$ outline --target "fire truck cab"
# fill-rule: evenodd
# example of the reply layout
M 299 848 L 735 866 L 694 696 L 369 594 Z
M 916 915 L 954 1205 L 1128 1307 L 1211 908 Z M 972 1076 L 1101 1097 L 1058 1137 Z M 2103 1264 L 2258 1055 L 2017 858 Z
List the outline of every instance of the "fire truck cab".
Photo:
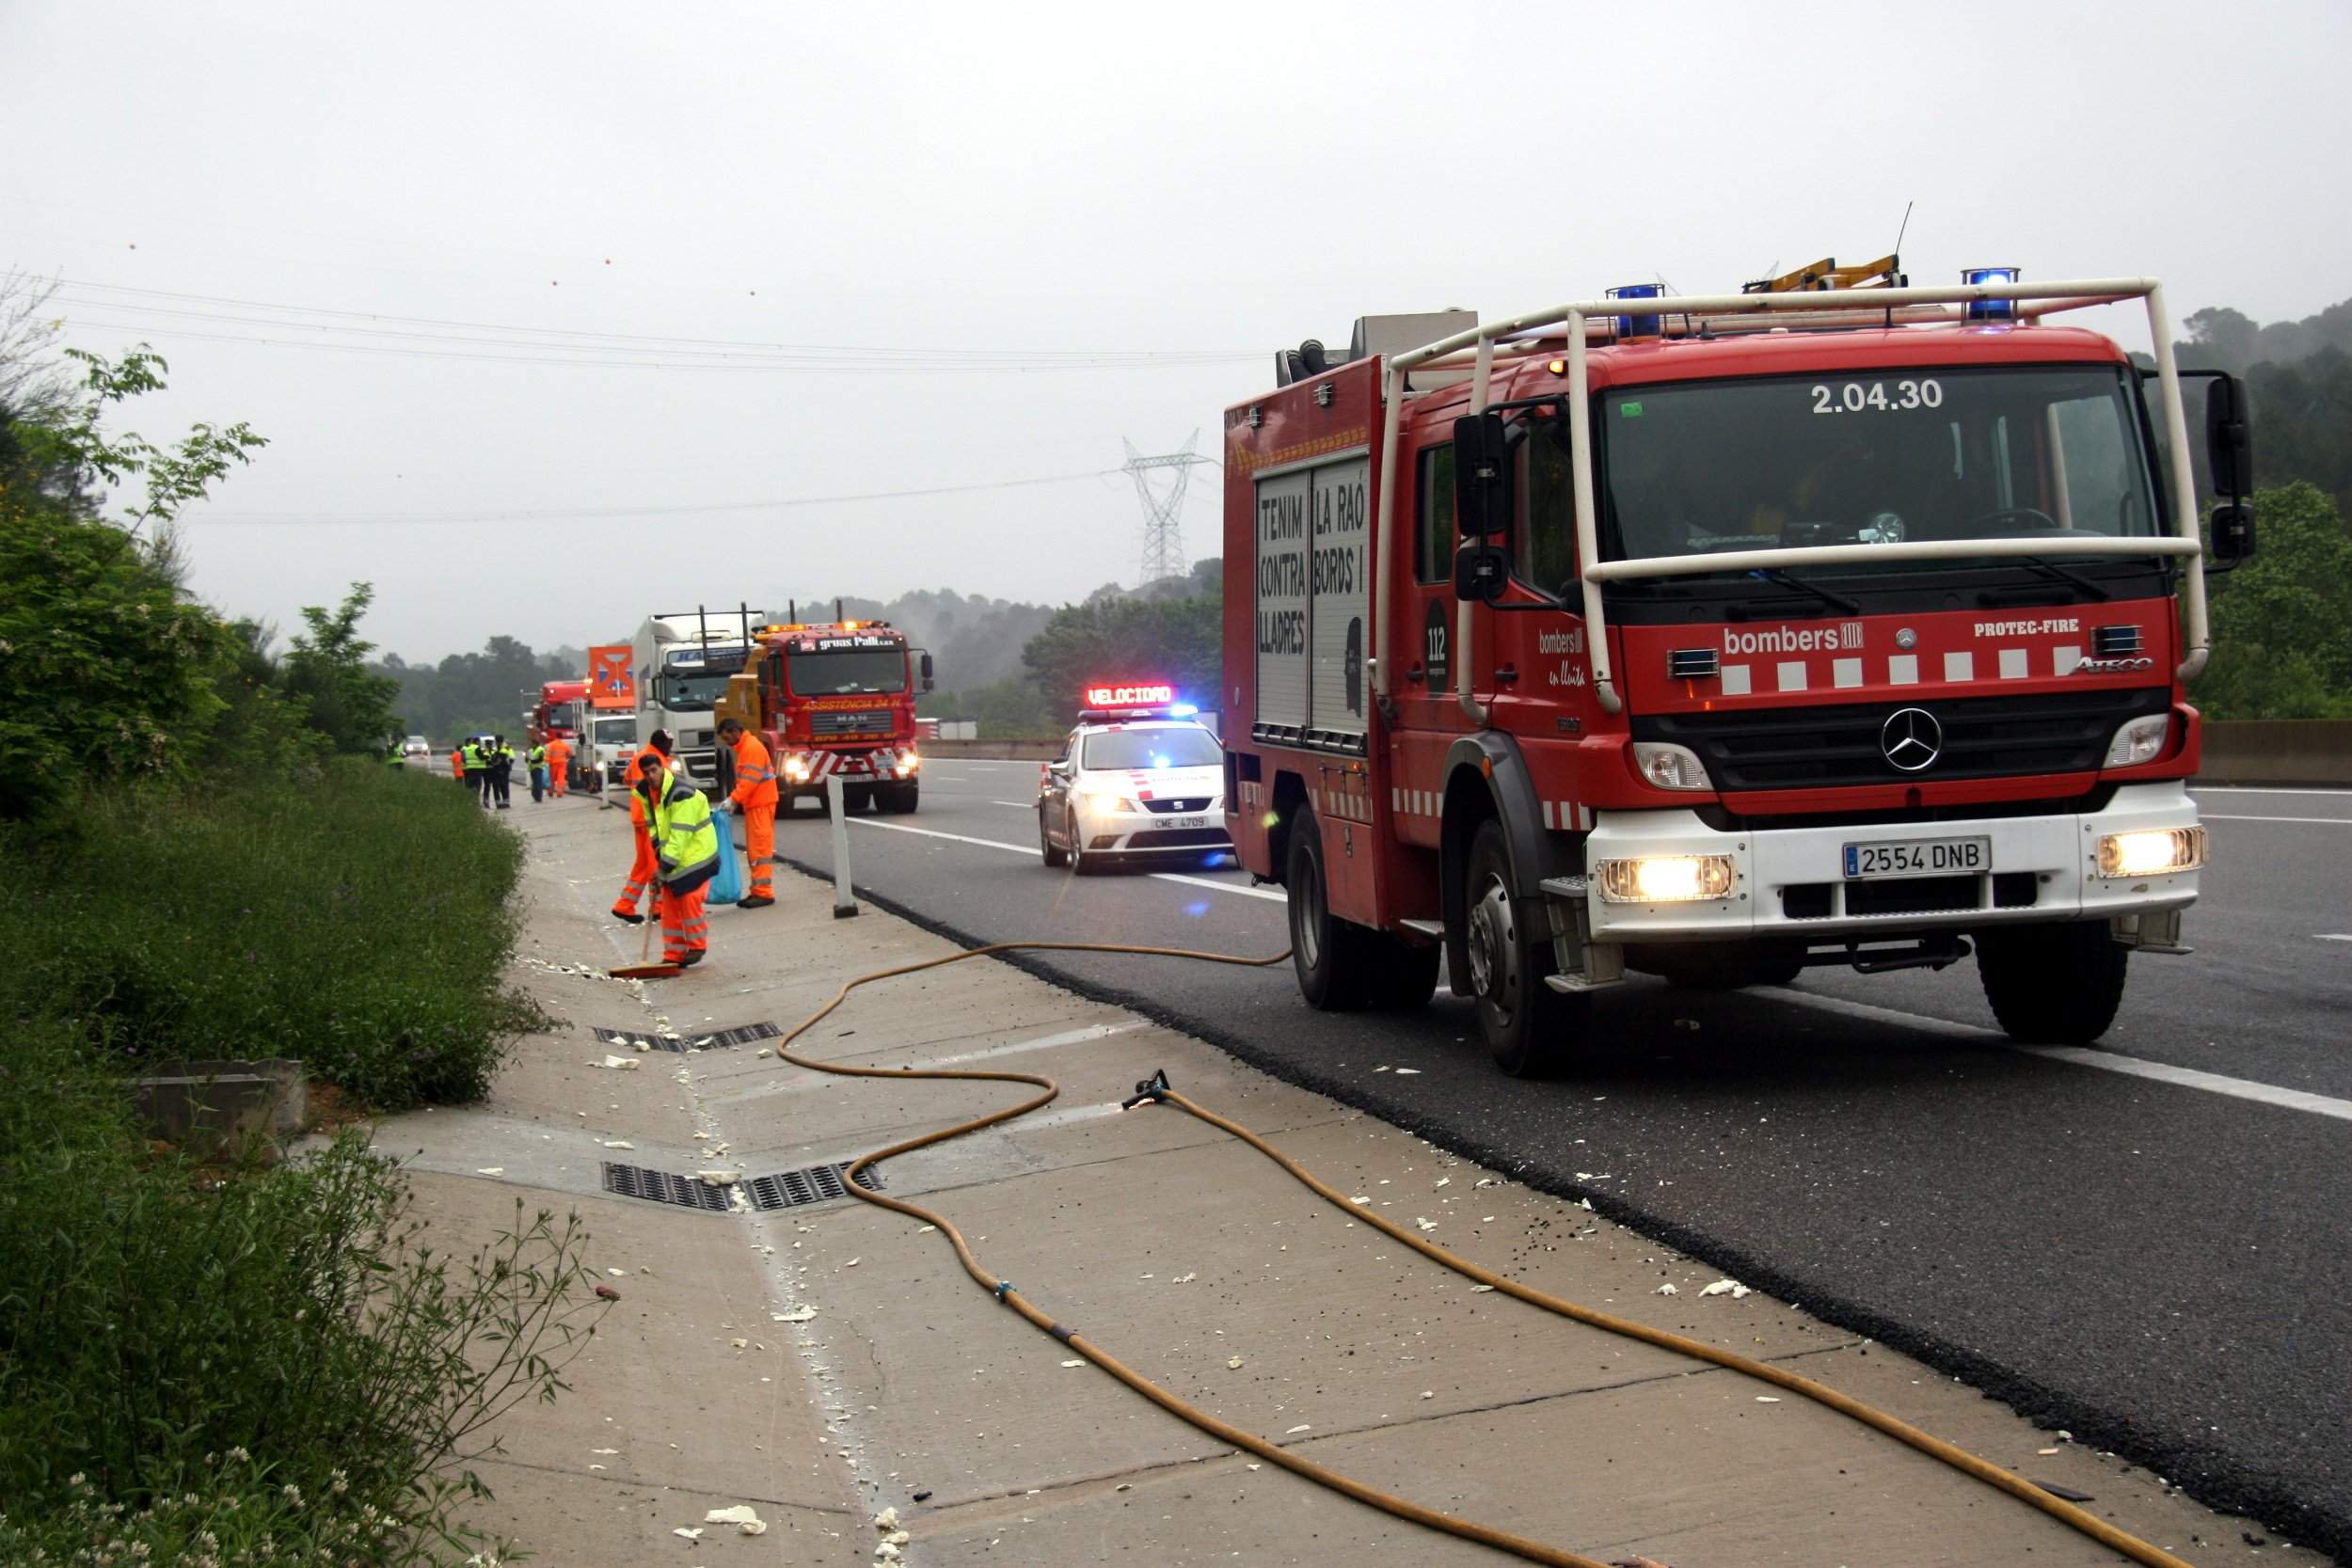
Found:
M 2251 553 L 2249 439 L 2237 384 L 2209 376 L 2206 465 L 2224 499 L 2202 542 L 2183 396 L 2159 286 L 2144 278 L 2027 284 L 2011 269 L 1974 269 L 1958 287 L 1909 287 L 1891 258 L 1860 269 L 1820 265 L 1728 295 L 1668 297 L 1647 285 L 1481 325 L 1470 314 L 1360 320 L 1344 365 L 1311 341 L 1278 357 L 1278 388 L 1226 412 L 1225 637 L 1229 823 L 1243 865 L 1287 887 L 1298 983 L 1316 1006 L 1420 1006 L 1444 969 L 1507 1072 L 1558 1070 L 1591 1034 L 1594 999 L 1633 969 L 1704 987 L 1784 983 L 1809 966 L 1941 969 L 1972 955 L 2001 1026 L 2020 1041 L 2087 1042 L 2113 1021 L 2131 952 L 2175 953 L 2207 846 L 2185 784 L 2199 765 L 2199 718 L 2185 690 L 2208 656 L 2203 576 Z M 2144 372 L 2108 337 L 2047 319 L 2069 309 L 2143 302 L 2156 362 Z
M 760 731 L 776 766 L 780 814 L 789 815 L 800 798 L 811 797 L 828 811 L 827 778 L 842 777 L 845 808 L 910 815 L 918 809 L 920 782 L 914 705 L 917 695 L 933 688 L 932 657 L 887 622 L 842 620 L 832 623 L 774 623 L 759 631 L 755 652 L 744 675 L 746 725 Z M 723 751 L 720 792 L 733 788 L 732 758 Z

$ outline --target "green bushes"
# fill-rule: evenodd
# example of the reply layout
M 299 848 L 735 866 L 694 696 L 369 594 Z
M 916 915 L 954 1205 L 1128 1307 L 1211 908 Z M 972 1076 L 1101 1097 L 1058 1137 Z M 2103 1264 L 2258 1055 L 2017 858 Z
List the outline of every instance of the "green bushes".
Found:
M 409 1218 L 396 1165 L 353 1132 L 310 1159 L 222 1170 L 147 1148 L 134 1133 L 118 1085 L 88 1061 L 76 1023 L 22 1018 L 0 1077 L 0 1561 L 81 1560 L 72 1551 L 112 1538 L 120 1562 L 143 1543 L 153 1561 L 307 1561 L 323 1546 L 336 1562 L 417 1561 L 437 1544 L 464 1548 L 446 1522 L 471 1478 L 445 1467 L 473 1456 L 483 1423 L 522 1398 L 550 1396 L 596 1307 L 574 1227 L 540 1212 L 463 1261 L 437 1255 Z
M 517 1211 L 512 1229 L 468 1258 L 440 1255 L 408 1215 L 405 1182 L 359 1132 L 284 1164 L 206 1164 L 138 1135 L 120 1076 L 142 1058 L 289 1056 L 380 1107 L 479 1097 L 531 1008 L 500 984 L 515 929 L 520 842 L 437 777 L 341 757 L 306 788 L 258 769 L 189 788 L 93 791 L 70 814 L 0 829 L 0 868 L 14 895 L 0 902 L 0 1561 L 151 1561 L 402 1563 L 469 1548 L 448 1526 L 484 1423 L 516 1400 L 549 1396 L 596 1309 L 575 1224 Z M 112 1541 L 113 1558 L 74 1555 Z
M 108 1051 L 147 1059 L 297 1056 L 316 1074 L 382 1109 L 480 1097 L 511 1038 L 532 1021 L 527 1005 L 501 992 L 499 977 L 519 914 L 511 898 L 523 847 L 439 778 L 337 758 L 310 790 L 262 775 L 225 775 L 183 795 L 135 793 L 87 797 L 72 822 L 37 838 L 22 829 L 0 838 L 0 870 L 16 895 L 0 903 L 0 948 L 19 957 L 0 981 L 0 997 L 17 996 L 102 1028 Z

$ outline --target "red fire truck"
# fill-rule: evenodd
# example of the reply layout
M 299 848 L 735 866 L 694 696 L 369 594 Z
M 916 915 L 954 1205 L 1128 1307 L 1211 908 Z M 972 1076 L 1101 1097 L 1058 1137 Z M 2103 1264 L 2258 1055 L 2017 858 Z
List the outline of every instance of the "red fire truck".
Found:
M 818 624 L 788 623 L 766 626 L 750 673 L 756 675 L 761 733 L 777 765 L 781 811 L 788 813 L 800 797 L 812 797 L 824 806 L 828 775 L 843 777 L 845 807 L 907 814 L 918 809 L 920 759 L 916 745 L 915 696 L 933 688 L 933 661 L 929 652 L 910 648 L 905 635 L 885 622 L 841 621 Z M 721 787 L 731 788 L 732 771 L 723 750 Z
M 542 741 L 561 736 L 573 746 L 573 756 L 566 782 L 574 787 L 588 787 L 592 775 L 583 768 L 581 737 L 586 726 L 588 683 L 584 679 L 544 682 L 523 715 L 527 735 L 534 735 Z M 527 689 L 523 695 L 529 700 L 534 695 Z
M 1466 312 L 1359 320 L 1345 364 L 1311 341 L 1278 357 L 1278 388 L 1227 411 L 1224 649 L 1229 816 L 1241 863 L 1287 888 L 1298 983 L 1315 1006 L 1420 1006 L 1444 968 L 1506 1072 L 1556 1071 L 1595 1034 L 1595 996 L 1636 970 L 1706 987 L 1785 983 L 1808 966 L 1941 969 L 1974 954 L 1993 1012 L 2019 1041 L 2087 1042 L 2110 1024 L 2132 952 L 2175 953 L 2207 845 L 2185 784 L 2200 762 L 2200 720 L 2185 690 L 2208 657 L 2204 575 L 2252 550 L 2247 426 L 2238 385 L 2209 373 L 2205 465 L 2224 501 L 2203 545 L 2181 382 L 2159 286 L 2145 278 L 2028 284 L 2011 268 L 1972 270 L 1959 287 L 1910 287 L 1891 258 L 1858 268 L 1822 264 L 1727 295 L 1668 297 L 1645 285 L 1483 325 Z M 2144 372 L 2110 339 L 2050 317 L 2121 301 L 2144 304 L 2155 367 Z

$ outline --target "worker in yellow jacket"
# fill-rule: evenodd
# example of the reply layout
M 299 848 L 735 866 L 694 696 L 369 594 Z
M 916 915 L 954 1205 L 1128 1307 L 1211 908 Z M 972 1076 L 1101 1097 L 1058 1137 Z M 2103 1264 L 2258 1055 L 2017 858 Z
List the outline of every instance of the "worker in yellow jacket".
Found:
M 750 874 L 748 892 L 739 902 L 739 909 L 755 909 L 773 905 L 772 872 L 775 815 L 780 799 L 771 754 L 759 736 L 730 717 L 718 725 L 718 740 L 733 749 L 735 785 L 730 797 L 731 807 L 743 824 L 743 835 Z
M 662 925 L 664 961 L 686 967 L 701 961 L 708 948 L 704 899 L 718 868 L 718 832 L 703 792 L 667 766 L 666 735 L 657 734 L 652 744 L 664 761 L 642 771 L 637 790 L 646 808 L 648 837 L 655 851 L 660 886 L 659 906 Z

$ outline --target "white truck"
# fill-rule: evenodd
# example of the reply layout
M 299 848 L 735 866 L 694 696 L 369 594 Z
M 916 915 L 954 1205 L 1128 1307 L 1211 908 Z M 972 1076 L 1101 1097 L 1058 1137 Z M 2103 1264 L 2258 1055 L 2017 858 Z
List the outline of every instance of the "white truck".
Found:
M 691 782 L 708 791 L 717 788 L 713 707 L 729 676 L 743 671 L 755 636 L 769 622 L 768 614 L 740 606 L 736 611 L 713 610 L 702 606 L 691 611 L 655 613 L 641 624 L 632 641 L 632 666 L 638 701 L 636 736 L 648 741 L 657 729 L 670 732 L 674 752 Z

